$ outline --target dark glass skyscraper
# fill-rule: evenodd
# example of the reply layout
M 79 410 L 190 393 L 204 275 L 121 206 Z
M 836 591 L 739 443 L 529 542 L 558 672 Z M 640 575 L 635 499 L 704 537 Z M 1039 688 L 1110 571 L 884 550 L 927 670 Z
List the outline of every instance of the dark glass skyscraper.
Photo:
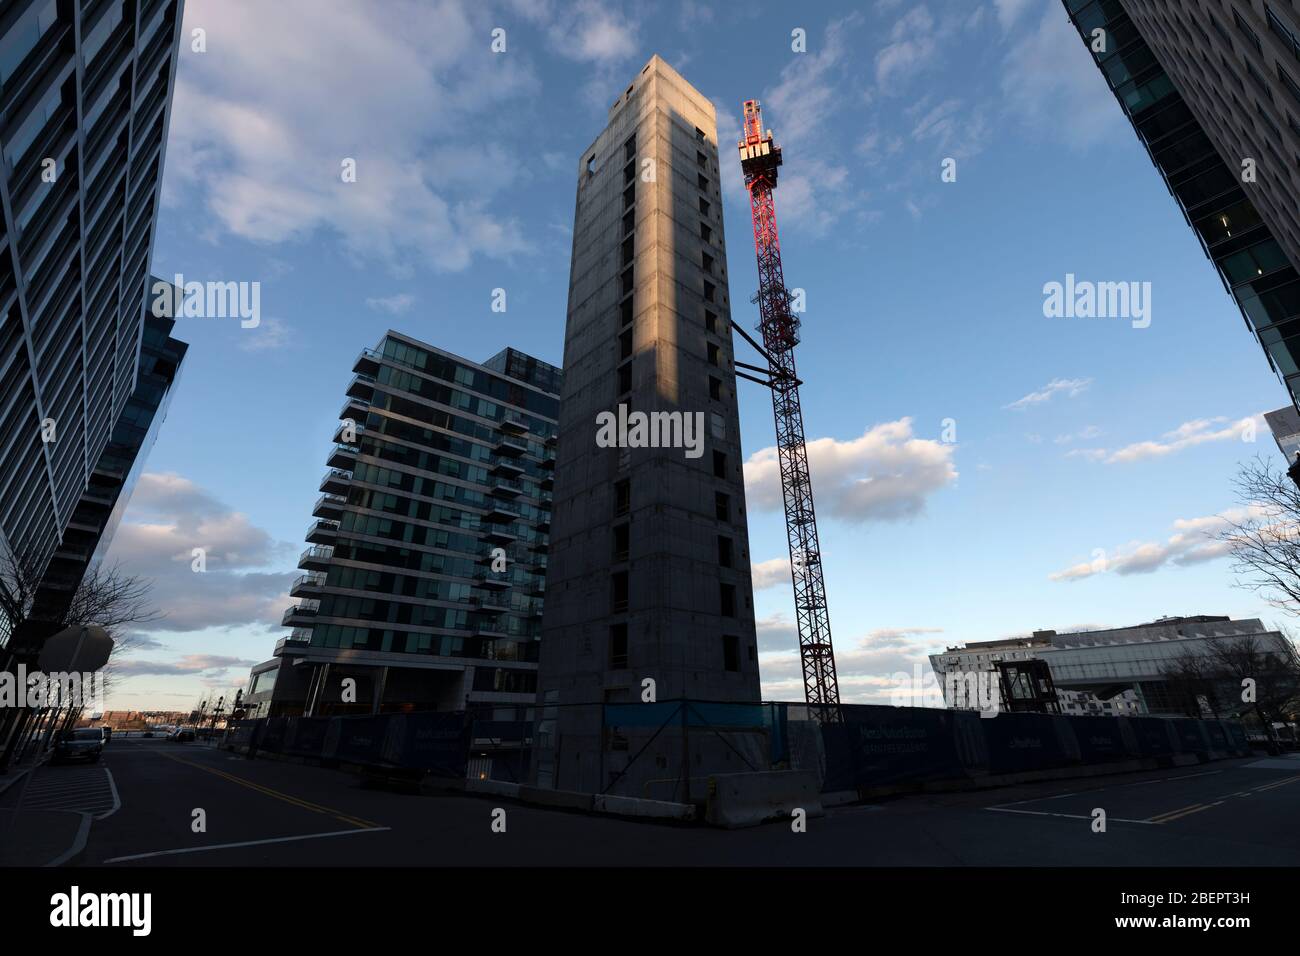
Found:
M 147 303 L 147 286 L 176 63 L 182 0 L 13 0 L 0 6 L 0 198 L 3 214 L 0 261 L 0 481 L 0 537 L 43 569 L 73 520 L 119 420 L 140 383 L 139 366 Z
M 1300 398 L 1300 211 L 1296 204 L 1300 183 L 1300 19 L 1293 3 L 1234 0 L 1064 0 L 1067 11 L 1176 201 L 1295 402 Z
M 458 710 L 477 703 L 530 706 L 534 701 L 550 516 L 554 431 L 558 415 L 561 370 L 510 348 L 478 365 L 391 330 L 374 349 L 365 349 L 357 360 L 315 509 L 292 595 L 303 600 L 286 611 L 282 622 L 295 630 L 276 647 L 275 658 L 253 669 L 247 702 L 250 715 L 371 713 L 392 710 Z

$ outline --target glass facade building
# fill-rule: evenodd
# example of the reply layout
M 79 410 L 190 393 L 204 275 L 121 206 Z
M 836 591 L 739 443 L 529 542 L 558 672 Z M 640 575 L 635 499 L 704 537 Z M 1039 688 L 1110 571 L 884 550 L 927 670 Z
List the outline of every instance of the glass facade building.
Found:
M 1291 3 L 1260 0 L 1065 0 L 1065 7 L 1109 85 L 1230 294 L 1234 297 L 1295 405 L 1300 395 L 1300 214 L 1294 199 L 1300 190 L 1300 16 Z
M 0 241 L 0 448 L 0 536 L 43 570 L 83 510 L 84 498 L 122 417 L 144 382 L 140 362 L 148 299 L 147 286 L 177 56 L 182 0 L 11 0 L 0 6 Z
M 307 540 L 291 595 L 302 600 L 286 611 L 282 622 L 295 630 L 276 648 L 277 663 L 258 666 L 249 695 L 250 713 L 326 715 L 404 710 L 459 710 L 472 703 L 531 704 L 534 698 L 550 520 L 554 430 L 558 416 L 560 369 L 509 348 L 479 365 L 390 330 L 376 348 L 363 351 L 356 362 Z M 350 678 L 357 693 L 348 694 L 343 681 Z

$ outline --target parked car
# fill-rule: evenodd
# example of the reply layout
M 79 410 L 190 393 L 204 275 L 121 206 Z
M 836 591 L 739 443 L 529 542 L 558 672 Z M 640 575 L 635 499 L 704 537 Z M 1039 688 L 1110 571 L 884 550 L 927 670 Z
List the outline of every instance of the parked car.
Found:
M 80 728 L 62 732 L 56 740 L 52 757 L 52 763 L 59 763 L 76 760 L 86 760 L 96 763 L 101 757 L 105 741 L 104 731 L 100 728 Z
M 195 731 L 191 728 L 179 727 L 170 733 L 167 739 L 178 742 L 187 742 L 196 740 Z

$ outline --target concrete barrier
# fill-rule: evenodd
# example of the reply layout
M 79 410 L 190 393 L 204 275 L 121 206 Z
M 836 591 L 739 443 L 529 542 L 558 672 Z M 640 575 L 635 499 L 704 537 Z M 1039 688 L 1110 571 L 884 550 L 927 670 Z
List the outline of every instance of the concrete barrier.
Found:
M 645 799 L 614 795 L 596 794 L 592 806 L 595 812 L 628 817 L 693 821 L 696 815 L 696 808 L 693 804 Z
M 712 825 L 730 828 L 751 826 L 773 819 L 790 819 L 794 809 L 803 809 L 809 817 L 823 815 L 818 783 L 815 774 L 803 771 L 777 771 L 714 775 L 710 777 L 706 821 Z
M 529 786 L 519 786 L 518 791 L 518 799 L 542 806 L 588 811 L 592 810 L 594 794 L 571 791 L 556 790 Z

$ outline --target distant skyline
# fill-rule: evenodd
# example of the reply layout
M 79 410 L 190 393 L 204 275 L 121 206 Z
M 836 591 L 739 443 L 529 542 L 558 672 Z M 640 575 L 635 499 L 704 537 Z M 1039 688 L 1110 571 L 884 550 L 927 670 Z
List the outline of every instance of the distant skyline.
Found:
M 840 4 L 798 10 L 694 3 L 333 3 L 327 17 L 310 1 L 188 0 L 153 274 L 261 284 L 261 322 L 180 317 L 174 335 L 192 344 L 171 407 L 108 558 L 149 579 L 165 619 L 116 662 L 110 709 L 186 709 L 208 688 L 234 689 L 288 631 L 279 626 L 354 358 L 392 328 L 479 362 L 508 345 L 558 365 L 563 344 L 575 173 L 609 106 L 652 54 L 659 53 L 717 106 L 733 315 L 747 329 L 757 321 L 750 213 L 734 151 L 743 99 L 757 97 L 785 155 L 776 198 L 787 284 L 807 293 L 798 363 L 841 691 L 847 701 L 889 702 L 892 679 L 942 647 L 1032 632 L 1138 624 L 1165 615 L 1222 614 L 1285 625 L 1284 616 L 1235 584 L 1222 548 L 1205 535 L 1235 503 L 1230 482 L 1239 460 L 1279 455 L 1261 416 L 1288 399 L 1056 0 Z M 802 696 L 769 393 L 741 382 L 741 418 L 764 698 L 796 700 Z M 1047 316 L 1048 285 L 1076 281 L 1141 284 L 1148 321 Z M 192 548 L 207 549 L 207 573 L 191 572 Z M 190 47 L 193 29 L 204 30 L 205 53 Z M 506 311 L 492 311 L 494 290 L 505 290 Z M 354 159 L 356 182 L 339 174 Z

